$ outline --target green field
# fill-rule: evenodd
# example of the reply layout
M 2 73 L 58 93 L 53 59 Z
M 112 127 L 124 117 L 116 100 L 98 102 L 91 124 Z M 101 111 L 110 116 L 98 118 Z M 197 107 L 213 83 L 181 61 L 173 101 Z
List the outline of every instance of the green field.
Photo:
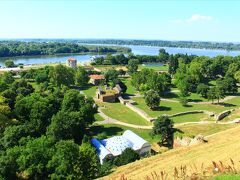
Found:
M 195 93 L 191 93 L 190 96 L 187 97 L 187 98 L 189 102 L 194 102 L 192 101 L 197 102 L 204 102 L 209 101 L 208 99 L 204 98 L 199 94 Z M 180 92 L 170 92 L 168 93 L 167 93 L 162 97 L 165 98 L 176 100 L 180 100 Z M 174 90 L 178 90 L 176 87 Z
M 82 88 L 81 89 L 85 95 L 87 95 L 89 97 L 94 97 L 96 94 L 97 87 L 89 84 L 89 85 Z
M 110 69 L 116 69 L 116 70 L 120 69 L 127 70 L 125 66 L 121 65 L 94 65 L 94 67 L 102 71 L 106 71 Z
M 99 134 L 104 132 L 107 136 L 107 137 L 111 137 L 116 135 L 120 135 L 126 130 L 130 130 L 137 134 L 141 137 L 147 141 L 151 142 L 152 143 L 156 142 L 159 140 L 156 138 L 152 138 L 150 135 L 151 130 L 149 130 L 137 129 L 124 126 L 112 124 L 106 124 L 102 125 L 95 125 L 90 128 L 91 134 L 91 135 L 96 136 Z
M 150 66 L 152 65 L 145 66 L 143 65 L 139 65 L 139 70 L 142 70 L 144 68 L 152 69 L 156 71 L 168 71 L 169 66 L 168 65 L 162 66 Z
M 135 88 L 132 86 L 131 82 L 131 78 L 121 78 L 122 82 L 124 82 L 127 87 L 126 95 L 127 94 L 135 94 L 136 92 Z
M 221 105 L 209 104 L 198 104 L 190 105 L 186 107 L 183 106 L 179 103 L 175 102 L 161 101 L 159 109 L 154 111 L 149 109 L 146 105 L 143 97 L 133 97 L 135 98 L 131 98 L 136 102 L 136 107 L 142 109 L 152 117 L 156 117 L 160 115 L 167 114 L 169 115 L 181 112 L 183 112 L 195 110 L 206 110 L 211 111 L 217 113 L 221 112 L 228 109 L 232 109 L 238 107 L 240 103 L 240 97 L 236 97 L 230 100 L 225 102 L 226 103 Z
M 102 109 L 103 113 L 110 117 L 123 122 L 132 124 L 141 125 L 150 125 L 152 124 L 140 116 L 136 113 L 125 106 L 119 103 L 100 103 L 106 107 L 107 108 Z
M 104 117 L 103 119 L 99 114 L 94 114 L 94 119 L 95 117 L 96 121 L 104 121 Z
M 95 137 L 99 134 L 104 132 L 108 138 L 116 135 L 120 135 L 126 130 L 130 130 L 137 134 L 144 139 L 149 142 L 152 143 L 158 142 L 158 138 L 156 137 L 152 137 L 150 134 L 151 130 L 141 129 L 132 128 L 124 126 L 112 124 L 106 124 L 102 125 L 95 125 L 90 128 L 90 134 Z M 175 139 L 177 137 L 193 137 L 199 134 L 206 136 L 216 133 L 235 127 L 237 125 L 231 125 L 211 124 L 203 124 L 199 125 L 185 125 L 178 128 L 174 135 Z
M 189 114 L 173 117 L 170 118 L 172 119 L 174 123 L 178 123 L 191 122 L 197 122 L 203 120 L 212 120 L 212 119 L 208 117 L 208 115 L 201 113 L 197 113 L 193 114 Z

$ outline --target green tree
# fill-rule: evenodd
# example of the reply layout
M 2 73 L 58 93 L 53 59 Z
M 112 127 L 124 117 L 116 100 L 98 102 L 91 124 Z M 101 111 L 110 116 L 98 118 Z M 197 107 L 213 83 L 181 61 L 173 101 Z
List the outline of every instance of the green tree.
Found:
M 54 67 L 55 68 L 50 69 L 50 73 L 49 73 L 51 80 L 52 83 L 57 85 L 57 86 L 61 87 L 62 85 L 69 86 L 74 84 L 74 73 L 73 69 L 65 66 L 61 64 L 58 65 Z
M 239 84 L 240 80 L 240 71 L 237 71 L 234 75 L 234 77 L 237 81 Z
M 7 68 L 11 68 L 15 66 L 14 62 L 12 61 L 14 60 L 7 60 L 5 61 L 5 65 Z
M 82 163 L 80 160 L 80 153 L 79 146 L 76 144 L 71 140 L 62 140 L 58 142 L 55 145 L 56 152 L 52 156 L 50 161 L 48 161 L 47 168 L 49 171 L 49 177 L 52 179 L 82 179 L 83 176 Z
M 207 98 L 207 94 L 209 89 L 209 86 L 205 84 L 201 83 L 197 86 L 197 92 L 199 95 L 200 93 L 202 97 Z
M 80 155 L 81 169 L 83 173 L 82 179 L 86 179 L 86 180 L 90 179 L 94 179 L 96 177 L 98 170 L 100 166 L 99 158 L 98 158 L 96 150 L 90 143 L 83 143 L 80 147 Z
M 145 101 L 146 105 L 152 109 L 155 109 L 159 107 L 160 101 L 160 97 L 157 92 L 153 90 L 150 90 L 146 92 L 145 95 Z
M 18 165 L 19 169 L 20 172 L 24 172 L 26 176 L 30 179 L 46 179 L 48 176 L 49 172 L 47 168 L 48 161 L 50 160 L 54 153 L 54 143 L 51 139 L 46 137 L 47 136 L 42 136 L 39 138 L 29 138 L 25 140 L 27 141 L 23 143 L 26 144 L 21 148 L 21 152 L 19 156 L 16 161 Z
M 139 61 L 136 59 L 130 59 L 128 62 L 127 69 L 128 67 L 128 70 L 131 74 L 135 72 L 137 72 Z
M 82 139 L 84 134 L 85 134 L 86 124 L 85 120 L 81 112 L 65 112 L 61 111 L 52 117 L 52 118 L 50 126 L 48 127 L 47 134 L 52 136 L 56 141 L 60 140 L 73 139 L 77 142 L 81 142 Z
M 87 84 L 89 80 L 89 76 L 87 72 L 84 68 L 80 67 L 78 67 L 76 71 L 75 78 L 76 84 L 82 87 L 83 86 L 87 85 Z
M 109 83 L 107 82 L 112 81 L 118 79 L 118 75 L 119 75 L 118 71 L 117 71 L 114 69 L 110 69 L 106 71 L 104 75 L 105 77 L 106 83 Z
M 217 98 L 216 95 L 216 87 L 213 87 L 209 89 L 207 95 L 208 100 L 211 100 L 213 105 L 215 99 Z
M 135 161 L 140 159 L 140 155 L 132 149 L 130 148 L 126 148 L 122 153 L 121 155 L 117 156 L 114 160 L 114 164 L 118 166 L 126 165 L 127 164 Z
M 164 145 L 168 147 L 172 147 L 173 145 L 173 133 L 174 135 L 173 121 L 167 116 L 160 116 L 154 121 L 154 125 L 150 135 L 160 137 L 160 141 L 159 143 L 160 145 Z
M 2 81 L 3 82 L 9 85 L 13 83 L 14 82 L 14 78 L 12 73 L 10 72 L 4 72 L 4 74 L 3 74 L 1 79 Z

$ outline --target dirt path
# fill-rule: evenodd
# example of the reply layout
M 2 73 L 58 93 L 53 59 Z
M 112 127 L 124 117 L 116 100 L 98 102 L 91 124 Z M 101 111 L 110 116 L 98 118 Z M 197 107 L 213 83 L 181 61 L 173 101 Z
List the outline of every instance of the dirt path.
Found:
M 99 112 L 98 114 L 105 120 L 103 121 L 98 121 L 94 123 L 101 125 L 102 124 L 115 124 L 124 126 L 137 129 L 152 129 L 153 126 L 150 126 L 136 125 L 123 122 L 120 121 L 112 118 L 108 116 L 101 111 L 101 108 L 99 108 Z M 225 125 L 232 124 L 236 123 L 237 120 L 239 121 L 239 119 L 237 119 L 236 120 L 225 122 L 217 122 L 217 123 L 214 121 L 206 121 L 192 122 L 178 123 L 174 124 L 174 127 L 180 127 L 186 125 L 194 124 L 196 125 L 211 124 L 215 124 L 213 123 Z

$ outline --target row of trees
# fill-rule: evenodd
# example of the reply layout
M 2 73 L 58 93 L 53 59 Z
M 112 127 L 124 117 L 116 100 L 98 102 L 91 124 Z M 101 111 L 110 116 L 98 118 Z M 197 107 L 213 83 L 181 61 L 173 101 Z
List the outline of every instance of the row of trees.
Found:
M 62 53 L 83 53 L 92 52 L 97 53 L 95 52 L 104 53 L 113 53 L 120 52 L 127 53 L 131 52 L 131 49 L 125 47 L 109 46 L 103 46 L 79 45 L 78 43 L 66 42 L 21 42 L 5 41 L 1 41 L 0 44 L 0 57 L 6 57 L 34 55 L 50 55 Z
M 126 40 L 108 39 L 109 40 L 104 39 L 100 40 L 102 39 L 90 39 L 88 40 L 77 40 L 78 42 L 83 43 L 101 44 L 128 45 L 137 45 L 150 46 L 169 47 L 188 48 L 192 48 L 211 49 L 215 49 L 234 50 L 240 50 L 240 45 L 235 43 L 226 43 L 214 42 L 210 42 L 182 41 L 173 41 L 153 40 Z
M 179 66 L 176 70 L 175 74 L 173 73 L 175 80 L 174 82 L 180 91 L 182 97 L 187 97 L 192 92 L 201 94 L 203 98 L 208 98 L 209 100 L 222 99 L 228 93 L 237 93 L 237 82 L 239 82 L 240 66 L 239 57 L 228 57 L 220 56 L 215 58 L 203 57 L 196 57 L 189 62 L 184 61 L 182 58 L 179 58 L 177 62 L 178 62 Z M 211 81 L 216 81 L 216 84 L 211 84 Z
M 170 55 L 164 50 L 166 49 L 160 49 L 159 51 L 159 55 L 154 56 L 148 55 L 135 55 L 132 53 L 128 53 L 128 55 L 127 56 L 123 54 L 113 55 L 109 53 L 105 56 L 100 57 L 96 58 L 94 62 L 92 62 L 92 65 L 128 65 L 130 60 L 135 60 L 138 64 L 147 63 L 159 62 L 164 63 L 168 62 Z

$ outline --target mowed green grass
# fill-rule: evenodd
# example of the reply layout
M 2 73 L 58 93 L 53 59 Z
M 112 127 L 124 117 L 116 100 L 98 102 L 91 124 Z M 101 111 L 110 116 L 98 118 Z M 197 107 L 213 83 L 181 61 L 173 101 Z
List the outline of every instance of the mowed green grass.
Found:
M 90 97 L 95 97 L 96 95 L 97 86 L 94 86 L 89 84 L 89 85 L 82 88 L 83 93 L 87 96 Z
M 136 113 L 125 106 L 119 103 L 101 103 L 101 105 L 105 105 L 103 106 L 107 107 L 102 109 L 103 113 L 112 118 L 126 123 L 138 125 L 150 125 L 152 124 L 140 116 Z
M 208 104 L 198 104 L 190 105 L 186 107 L 182 106 L 180 103 L 174 102 L 170 102 L 162 100 L 160 104 L 160 106 L 158 110 L 150 110 L 145 103 L 144 98 L 142 97 L 134 97 L 133 100 L 137 103 L 136 106 L 137 107 L 143 110 L 147 113 L 152 117 L 156 117 L 164 114 L 171 115 L 176 113 L 189 111 L 196 110 L 206 110 L 211 111 L 217 113 L 219 113 L 223 111 L 228 109 L 232 109 L 238 107 L 240 103 L 240 97 L 236 97 L 230 100 L 226 101 L 224 105 Z
M 151 130 L 141 129 L 132 128 L 124 126 L 112 124 L 106 124 L 102 125 L 95 125 L 90 128 L 91 135 L 96 136 L 99 134 L 104 132 L 105 133 L 107 137 L 113 137 L 111 136 L 121 135 L 124 131 L 129 130 L 133 131 L 135 133 L 147 141 L 151 143 L 157 142 L 158 140 L 158 138 L 152 138 L 150 135 Z
M 190 96 L 187 97 L 188 101 L 191 102 L 193 101 L 198 102 L 204 102 L 209 101 L 208 99 L 204 98 L 199 94 L 195 93 L 191 93 Z M 180 92 L 170 92 L 166 94 L 162 97 L 165 98 L 176 100 L 180 100 L 181 99 Z M 178 89 L 173 89 L 176 90 Z
M 212 120 L 212 119 L 208 117 L 208 115 L 201 113 L 197 113 L 193 114 L 188 114 L 179 116 L 171 117 L 171 119 L 172 119 L 174 123 L 178 123 L 191 122 L 196 122 L 206 120 Z
M 152 137 L 150 134 L 151 130 L 149 129 L 140 129 L 132 128 L 124 126 L 112 124 L 106 124 L 102 125 L 93 125 L 90 129 L 90 133 L 91 135 L 96 137 L 98 134 L 105 133 L 107 137 L 111 137 L 113 136 L 120 135 L 126 130 L 130 130 L 132 131 L 147 141 L 151 143 L 155 143 L 159 141 L 160 140 L 156 137 Z M 195 125 L 185 125 L 178 128 L 177 127 L 178 131 L 175 132 L 174 137 L 174 138 L 181 137 L 193 137 L 197 135 L 202 134 L 203 136 L 207 136 L 213 134 L 232 128 L 236 126 L 237 125 L 230 124 L 232 125 L 211 124 L 203 124 L 199 125 L 193 124 Z
M 95 117 L 96 121 L 104 121 L 104 117 L 103 119 L 99 114 L 94 114 L 94 119 Z
M 121 78 L 122 82 L 127 86 L 127 89 L 126 94 L 135 94 L 136 92 L 136 91 L 132 84 L 131 83 L 131 78 Z
M 141 70 L 145 68 L 150 69 L 152 69 L 156 71 L 168 71 L 169 67 L 168 65 L 162 66 L 153 66 L 149 65 L 147 66 L 139 65 L 139 70 Z
M 102 71 L 106 71 L 110 69 L 117 69 L 115 70 L 121 69 L 126 70 L 126 67 L 122 65 L 94 65 L 94 67 Z

